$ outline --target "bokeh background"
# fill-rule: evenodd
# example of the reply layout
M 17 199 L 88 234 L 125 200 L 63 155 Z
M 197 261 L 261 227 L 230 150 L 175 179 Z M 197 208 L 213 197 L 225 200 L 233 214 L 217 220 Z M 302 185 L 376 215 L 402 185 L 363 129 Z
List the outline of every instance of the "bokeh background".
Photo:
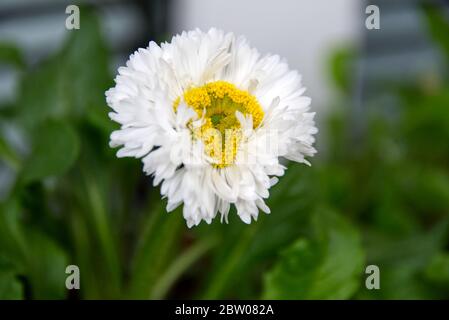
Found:
M 445 1 L 391 0 L 241 1 L 195 0 L 73 1 L 51 0 L 2 0 L 0 10 L 0 299 L 159 299 L 168 298 L 309 299 L 449 299 L 449 4 Z M 186 228 L 180 210 L 167 214 L 157 188 L 152 187 L 152 181 L 142 173 L 140 160 L 118 159 L 108 145 L 109 135 L 117 126 L 108 119 L 104 91 L 112 86 L 117 67 L 124 64 L 130 53 L 151 41 L 168 41 L 174 33 L 198 27 L 205 30 L 212 26 L 244 35 L 263 53 L 276 53 L 286 58 L 292 68 L 299 69 L 315 109 L 320 131 L 317 141 L 318 154 L 312 161 L 312 167 L 292 163 L 280 183 L 273 188 L 268 202 L 273 214 L 261 214 L 257 222 L 246 226 L 231 212 L 228 226 L 217 221 L 191 229 Z M 70 4 L 81 5 L 81 30 L 65 30 L 65 7 Z M 380 30 L 365 29 L 366 7 L 372 3 L 380 7 Z M 81 290 L 66 290 L 67 265 L 78 265 L 81 273 Z M 380 290 L 368 290 L 365 285 L 367 265 L 380 267 Z

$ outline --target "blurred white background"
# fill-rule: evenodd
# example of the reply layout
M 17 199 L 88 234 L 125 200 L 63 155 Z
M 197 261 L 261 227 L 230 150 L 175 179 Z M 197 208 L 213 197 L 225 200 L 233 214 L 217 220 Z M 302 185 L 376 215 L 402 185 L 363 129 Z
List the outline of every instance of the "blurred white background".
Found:
M 313 107 L 321 113 L 331 98 L 331 92 L 332 88 L 328 78 L 326 63 L 333 48 L 349 45 L 357 46 L 359 40 L 364 28 L 362 0 L 284 0 L 280 1 L 268 0 L 173 0 L 170 20 L 173 31 L 177 33 L 183 30 L 189 30 L 197 27 L 204 30 L 214 27 L 246 36 L 252 45 L 256 47 L 262 53 L 275 53 L 287 59 L 291 68 L 297 69 L 303 76 L 303 83 L 307 88 L 306 94 L 312 97 Z

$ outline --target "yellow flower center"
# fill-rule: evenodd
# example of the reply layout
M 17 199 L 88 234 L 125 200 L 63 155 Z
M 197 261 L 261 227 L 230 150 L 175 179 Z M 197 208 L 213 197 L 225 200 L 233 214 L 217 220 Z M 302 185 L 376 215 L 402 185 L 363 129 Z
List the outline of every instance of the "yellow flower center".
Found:
M 203 85 L 205 86 L 190 88 L 184 92 L 183 97 L 185 103 L 194 109 L 200 118 L 204 113 L 205 122 L 200 128 L 191 128 L 194 136 L 203 140 L 206 153 L 212 160 L 214 166 L 220 168 L 228 166 L 234 163 L 239 144 L 242 138 L 241 127 L 240 123 L 236 116 L 237 110 L 244 115 L 252 115 L 253 129 L 259 126 L 264 116 L 263 110 L 256 98 L 247 91 L 241 90 L 232 84 L 224 81 L 216 81 Z M 180 103 L 180 98 L 177 98 L 174 103 L 175 111 Z

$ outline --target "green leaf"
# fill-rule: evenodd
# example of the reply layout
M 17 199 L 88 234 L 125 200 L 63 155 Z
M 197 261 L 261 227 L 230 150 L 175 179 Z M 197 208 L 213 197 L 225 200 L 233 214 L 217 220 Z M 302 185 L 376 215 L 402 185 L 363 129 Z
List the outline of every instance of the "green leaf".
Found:
M 306 229 L 306 224 L 312 204 L 318 195 L 315 191 L 319 187 L 314 170 L 297 164 L 292 164 L 280 182 L 270 190 L 271 195 L 268 201 L 272 214 L 268 215 L 260 213 L 257 221 L 248 226 L 239 220 L 234 209 L 230 211 L 229 217 L 230 221 L 229 225 L 221 223 L 217 221 L 210 225 L 199 226 L 198 231 L 202 231 L 202 241 L 208 241 L 212 237 L 221 236 L 219 246 L 222 250 L 214 250 L 213 272 L 206 276 L 199 297 L 205 299 L 217 299 L 236 296 L 242 298 L 253 297 L 260 290 L 250 281 L 244 283 L 240 282 L 242 277 L 252 277 L 258 279 L 261 271 L 260 265 L 276 258 L 279 251 L 292 242 Z M 244 285 L 248 286 L 247 292 L 241 289 Z M 248 290 L 254 292 L 248 294 Z M 256 274 L 255 270 L 260 270 Z
M 329 212 L 319 212 L 314 217 L 314 225 L 315 237 L 311 239 L 306 238 L 300 239 L 283 252 L 279 260 L 271 271 L 266 275 L 264 298 L 271 299 L 346 299 L 351 297 L 360 285 L 360 276 L 363 270 L 364 255 L 357 231 L 346 221 L 341 217 Z
M 449 288 L 449 253 L 445 252 L 444 253 L 440 253 L 434 256 L 425 270 L 425 274 L 426 278 L 436 284 L 442 284 Z
M 25 128 L 34 128 L 40 125 L 45 120 L 51 117 L 55 118 L 63 116 L 67 114 L 70 106 L 70 100 L 66 92 L 63 71 L 63 63 L 59 56 L 55 56 L 40 64 L 34 69 L 24 75 L 19 84 L 19 94 L 17 104 L 17 114 L 18 118 Z
M 42 125 L 36 134 L 32 152 L 24 164 L 22 175 L 23 182 L 27 183 L 35 181 L 51 176 L 61 175 L 67 171 L 74 163 L 78 157 L 79 149 L 79 142 L 76 132 L 66 123 L 59 121 L 48 121 Z
M 108 288 L 108 295 L 113 298 L 117 298 L 120 291 L 121 270 L 119 262 L 118 244 L 114 236 L 114 231 L 112 227 L 111 215 L 108 212 L 108 208 L 98 182 L 92 177 L 88 177 L 86 180 L 86 201 L 88 205 L 88 209 L 87 213 L 90 215 L 89 224 L 93 233 L 92 239 L 95 239 L 98 244 L 99 252 L 96 253 L 97 259 L 103 263 L 102 271 L 107 278 L 108 284 L 103 286 Z
M 169 266 L 181 233 L 180 231 L 184 226 L 184 222 L 178 209 L 168 215 L 160 203 L 154 207 L 143 225 L 143 230 L 141 230 L 134 257 L 133 256 L 132 275 L 127 292 L 127 298 L 142 299 L 146 299 L 159 293 L 152 293 L 155 287 L 160 279 L 161 275 Z
M 7 163 L 14 169 L 18 169 L 20 162 L 19 156 L 17 155 L 15 151 L 4 138 L 0 136 L 0 159 L 4 160 Z
M 27 239 L 29 248 L 28 253 L 28 257 L 26 275 L 30 282 L 31 286 L 33 299 L 64 299 L 66 295 L 65 281 L 67 276 L 65 270 L 68 264 L 66 254 L 62 248 L 55 242 L 42 233 L 31 230 L 29 229 Z
M 345 93 L 348 93 L 352 85 L 352 78 L 353 73 L 351 69 L 354 66 L 350 63 L 354 63 L 356 56 L 355 51 L 346 48 L 335 51 L 331 57 L 329 62 L 329 66 L 330 72 L 333 82 L 338 89 Z
M 18 107 L 19 118 L 26 127 L 33 128 L 49 118 L 60 118 L 69 116 L 76 119 L 85 116 L 95 124 L 100 123 L 104 126 L 104 121 L 100 120 L 99 111 L 103 111 L 103 117 L 107 119 L 107 111 L 104 93 L 112 83 L 108 68 L 109 64 L 108 52 L 100 30 L 98 19 L 90 9 L 83 7 L 82 12 L 83 27 L 75 32 L 70 32 L 70 36 L 59 53 L 49 58 L 23 77 L 20 85 Z
M 424 12 L 424 16 L 428 25 L 429 32 L 434 39 L 440 46 L 443 51 L 449 59 L 449 38 L 446 36 L 449 32 L 449 22 L 445 17 L 441 8 L 431 4 L 427 4 L 423 6 Z
M 18 278 L 18 274 L 15 268 L 15 264 L 10 261 L 6 258 L 0 254 L 0 300 L 18 300 L 24 298 L 23 288 L 22 284 Z
M 88 118 L 93 117 L 97 122 L 99 112 L 107 119 L 107 109 L 105 97 L 105 92 L 112 84 L 112 78 L 109 71 L 109 52 L 102 34 L 99 22 L 97 16 L 93 11 L 86 7 L 81 7 L 82 23 L 83 26 L 75 32 L 70 32 L 71 35 L 62 51 L 64 73 L 63 77 L 66 84 L 66 93 L 70 100 L 72 112 L 78 115 L 85 113 Z
M 0 300 L 16 300 L 23 299 L 23 288 L 15 273 L 10 271 L 5 271 L 0 269 Z
M 17 298 L 21 298 L 17 295 L 17 285 L 15 281 L 17 273 L 23 276 L 30 282 L 31 297 L 35 299 L 59 299 L 65 297 L 65 269 L 67 265 L 66 255 L 59 245 L 39 231 L 27 228 L 19 218 L 20 208 L 17 202 L 10 201 L 0 207 L 0 275 L 5 269 L 8 273 L 5 276 L 9 290 L 14 293 Z
M 440 299 L 447 296 L 442 295 L 433 287 L 429 287 L 425 280 L 426 271 L 428 276 L 433 277 L 436 275 L 428 268 L 434 268 L 438 265 L 431 267 L 436 261 L 434 260 L 436 255 L 443 250 L 447 237 L 449 229 L 449 219 L 444 219 L 437 222 L 433 228 L 425 232 L 420 232 L 413 234 L 408 237 L 387 237 L 374 231 L 366 230 L 364 235 L 365 241 L 365 246 L 369 260 L 368 263 L 379 266 L 381 274 L 381 290 L 368 290 L 363 287 L 359 293 L 358 297 L 364 299 L 368 298 L 383 299 Z
M 216 241 L 212 241 L 206 242 L 198 241 L 193 245 L 187 249 L 174 260 L 163 274 L 159 278 L 152 291 L 151 299 L 163 299 L 171 287 L 180 276 L 190 268 L 196 262 L 201 258 L 203 254 L 216 245 Z
M 18 202 L 12 199 L 0 205 L 0 258 L 5 259 L 11 264 L 13 264 L 15 269 L 23 269 L 26 262 L 26 241 L 23 227 L 19 219 L 20 215 L 20 208 Z
M 232 246 L 223 241 L 224 248 L 222 249 L 226 255 L 226 259 L 224 259 L 219 255 L 216 263 L 215 264 L 216 268 L 213 268 L 214 272 L 206 279 L 206 285 L 201 296 L 202 299 L 221 299 L 227 292 L 231 284 L 238 285 L 245 269 L 249 264 L 247 259 L 245 259 L 250 247 L 253 242 L 259 228 L 259 224 L 253 224 L 244 229 L 232 238 L 234 245 Z M 211 241 L 208 239 L 204 239 L 201 241 Z
M 25 61 L 21 52 L 18 48 L 11 44 L 7 43 L 0 43 L 0 65 L 3 64 L 8 64 L 16 67 L 20 69 L 21 69 L 26 66 L 25 65 Z

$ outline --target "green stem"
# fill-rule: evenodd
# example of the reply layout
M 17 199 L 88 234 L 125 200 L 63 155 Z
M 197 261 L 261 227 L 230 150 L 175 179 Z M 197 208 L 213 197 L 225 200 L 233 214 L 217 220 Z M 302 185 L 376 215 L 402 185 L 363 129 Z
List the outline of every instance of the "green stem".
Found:
M 204 242 L 200 241 L 194 245 L 186 251 L 173 262 L 167 271 L 166 271 L 155 285 L 150 296 L 150 299 L 163 299 L 166 295 L 169 290 L 179 277 L 191 266 L 211 248 L 216 245 L 217 241 L 213 240 L 208 242 Z
M 120 269 L 119 260 L 115 243 L 113 237 L 109 220 L 98 185 L 91 179 L 86 179 L 87 190 L 87 194 L 90 207 L 92 221 L 93 226 L 92 226 L 99 243 L 101 252 L 104 255 L 105 261 L 104 260 L 106 270 L 109 272 L 110 285 L 112 290 L 111 297 L 115 297 L 119 294 L 120 286 Z
M 229 283 L 231 278 L 238 267 L 240 262 L 247 251 L 252 242 L 252 240 L 256 233 L 259 224 L 256 224 L 252 226 L 248 226 L 248 229 L 244 230 L 242 237 L 236 241 L 236 245 L 231 252 L 231 255 L 227 257 L 224 264 L 220 265 L 219 269 L 214 271 L 212 278 L 208 281 L 209 285 L 204 291 L 204 293 L 201 298 L 204 299 L 216 299 L 223 298 L 222 296 L 227 288 L 227 284 Z
M 156 205 L 156 211 L 152 212 L 148 220 L 148 226 L 145 228 L 133 259 L 131 277 L 125 296 L 126 298 L 137 299 L 146 299 L 152 295 L 153 289 L 161 275 L 170 263 L 171 258 L 175 253 L 177 244 L 182 233 L 183 222 L 179 210 L 167 215 L 164 209 L 158 210 L 159 205 Z
M 3 159 L 11 168 L 17 172 L 19 171 L 21 165 L 19 157 L 16 153 L 8 144 L 4 139 L 0 137 L 0 159 Z
M 262 221 L 258 221 L 250 226 L 246 226 L 242 233 L 241 237 L 235 241 L 235 244 L 231 251 L 229 256 L 227 256 L 223 264 L 220 264 L 217 270 L 215 270 L 208 282 L 207 286 L 200 297 L 203 299 L 218 299 L 222 298 L 228 288 L 228 284 L 232 282 L 232 277 L 240 266 L 242 261 L 261 225 Z M 275 204 L 280 201 L 280 198 L 274 197 L 271 202 L 271 206 L 276 208 Z M 283 194 L 282 189 L 285 189 L 289 184 L 284 182 L 277 194 L 279 195 Z

